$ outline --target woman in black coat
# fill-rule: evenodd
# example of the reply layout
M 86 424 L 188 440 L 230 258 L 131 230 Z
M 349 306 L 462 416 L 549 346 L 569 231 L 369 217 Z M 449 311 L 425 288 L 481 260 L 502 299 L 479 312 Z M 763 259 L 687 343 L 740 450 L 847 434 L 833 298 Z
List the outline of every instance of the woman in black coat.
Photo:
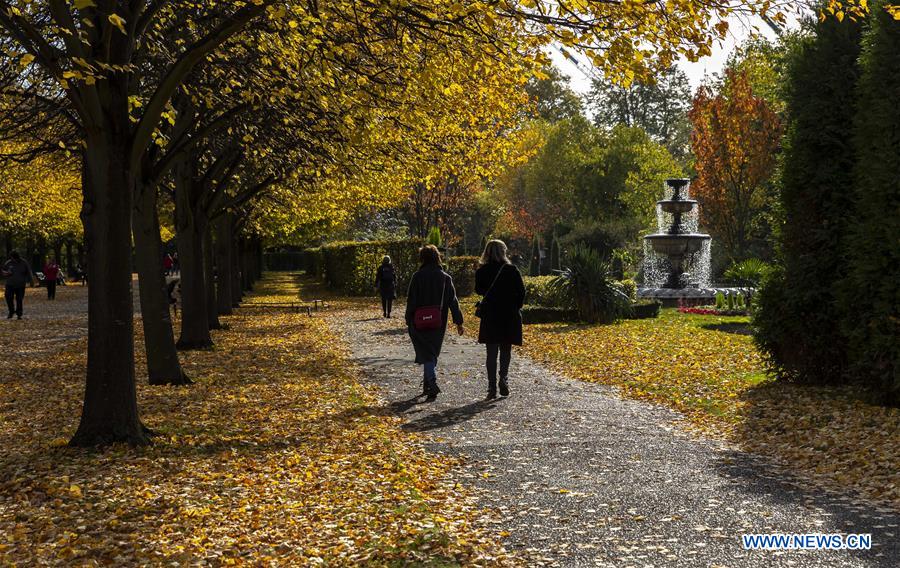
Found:
M 381 297 L 383 310 L 383 317 L 390 318 L 391 314 L 393 301 L 396 297 L 397 275 L 396 270 L 389 256 L 385 255 L 381 264 L 376 273 L 375 286 Z
M 475 291 L 483 296 L 479 310 L 481 319 L 478 342 L 487 345 L 488 399 L 496 398 L 498 382 L 498 354 L 500 363 L 499 374 L 499 391 L 501 396 L 509 396 L 508 375 L 512 345 L 523 345 L 523 328 L 521 311 L 525 298 L 525 289 L 522 277 L 517 267 L 511 263 L 507 256 L 507 248 L 504 242 L 499 240 L 492 240 L 487 245 L 482 256 L 480 268 L 475 273 Z
M 439 251 L 432 245 L 427 245 L 420 250 L 421 267 L 412 277 L 408 290 L 405 318 L 416 356 L 415 362 L 424 366 L 424 394 L 432 402 L 440 391 L 436 381 L 436 366 L 444 338 L 449 314 L 451 314 L 459 335 L 463 334 L 463 317 L 451 277 L 441 268 Z M 440 313 L 440 321 L 434 322 L 432 329 L 424 320 L 426 316 L 432 322 L 436 314 Z M 433 311 L 422 308 L 437 308 Z

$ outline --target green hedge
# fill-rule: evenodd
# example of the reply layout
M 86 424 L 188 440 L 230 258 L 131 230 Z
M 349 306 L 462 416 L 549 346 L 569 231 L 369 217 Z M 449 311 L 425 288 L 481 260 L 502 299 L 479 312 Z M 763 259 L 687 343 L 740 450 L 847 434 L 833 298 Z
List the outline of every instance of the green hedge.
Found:
M 577 310 L 573 309 L 557 307 L 549 307 L 538 305 L 525 305 L 521 311 L 524 324 L 533 324 L 567 322 L 575 322 L 579 321 Z M 650 300 L 642 300 L 631 305 L 631 311 L 625 319 L 651 319 L 660 316 L 661 303 Z
M 472 295 L 475 290 L 475 271 L 478 270 L 480 258 L 476 256 L 457 256 L 449 258 L 446 268 L 453 280 L 458 297 L 466 297 Z
M 641 300 L 631 304 L 631 312 L 627 319 L 650 319 L 658 317 L 662 304 L 654 300 Z
M 577 310 L 571 309 L 530 305 L 526 305 L 521 309 L 522 318 L 524 324 L 535 324 L 565 322 L 573 322 L 578 320 Z
M 397 270 L 398 282 L 398 294 L 403 295 L 408 288 L 409 280 L 419 266 L 418 251 L 422 244 L 419 238 L 393 241 L 343 242 L 332 243 L 305 251 L 305 262 L 307 273 L 312 274 L 333 288 L 350 295 L 365 296 L 374 294 L 374 285 L 375 273 L 385 254 L 390 256 Z

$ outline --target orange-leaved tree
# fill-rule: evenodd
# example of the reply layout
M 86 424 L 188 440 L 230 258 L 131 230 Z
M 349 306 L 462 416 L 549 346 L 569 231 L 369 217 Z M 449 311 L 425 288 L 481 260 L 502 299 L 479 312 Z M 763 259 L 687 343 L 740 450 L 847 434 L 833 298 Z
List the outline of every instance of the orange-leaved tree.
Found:
M 776 167 L 782 129 L 780 118 L 765 99 L 755 95 L 746 72 L 728 70 L 717 93 L 711 86 L 702 86 L 695 97 L 689 116 L 693 126 L 692 143 L 698 176 L 693 186 L 694 195 L 701 202 L 703 224 L 723 246 L 728 256 L 734 261 L 746 258 L 751 244 L 754 222 L 765 206 L 767 185 Z

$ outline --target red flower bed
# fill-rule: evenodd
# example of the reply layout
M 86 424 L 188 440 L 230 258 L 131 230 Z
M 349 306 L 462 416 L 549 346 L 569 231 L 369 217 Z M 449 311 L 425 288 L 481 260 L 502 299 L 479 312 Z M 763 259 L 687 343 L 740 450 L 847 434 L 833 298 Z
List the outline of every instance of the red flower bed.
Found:
M 680 313 L 692 314 L 701 315 L 722 315 L 720 312 L 713 308 L 689 307 L 683 307 L 678 309 Z

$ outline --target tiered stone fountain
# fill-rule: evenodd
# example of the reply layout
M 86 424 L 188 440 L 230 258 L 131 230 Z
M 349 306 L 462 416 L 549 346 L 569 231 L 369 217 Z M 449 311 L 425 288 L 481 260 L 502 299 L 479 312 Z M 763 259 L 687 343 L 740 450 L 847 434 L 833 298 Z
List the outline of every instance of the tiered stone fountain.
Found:
M 666 182 L 664 199 L 657 202 L 658 233 L 645 236 L 644 286 L 638 290 L 639 297 L 658 299 L 665 305 L 676 305 L 683 300 L 689 303 L 702 303 L 707 300 L 714 301 L 717 292 L 733 293 L 732 289 L 709 287 L 711 239 L 710 235 L 699 232 L 699 203 L 689 197 L 690 183 L 689 179 L 670 179 Z

